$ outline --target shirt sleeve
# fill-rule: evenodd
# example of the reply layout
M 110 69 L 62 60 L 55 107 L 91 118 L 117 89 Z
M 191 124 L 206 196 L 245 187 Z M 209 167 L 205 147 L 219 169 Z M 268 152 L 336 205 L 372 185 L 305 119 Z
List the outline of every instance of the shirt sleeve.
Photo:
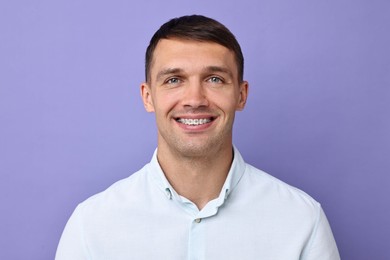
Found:
M 82 221 L 81 210 L 80 204 L 75 210 L 70 218 L 67 223 L 61 237 L 56 253 L 55 260 L 85 260 L 89 259 L 87 247 L 84 237 Z
M 302 260 L 340 260 L 340 257 L 335 240 L 332 233 L 329 223 L 323 210 L 319 207 L 319 212 L 316 223 L 309 241 L 302 255 Z

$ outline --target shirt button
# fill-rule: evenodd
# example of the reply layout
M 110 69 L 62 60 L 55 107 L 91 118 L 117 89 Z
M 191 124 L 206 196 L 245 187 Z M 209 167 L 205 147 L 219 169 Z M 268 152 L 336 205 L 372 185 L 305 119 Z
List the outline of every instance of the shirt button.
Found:
M 202 219 L 200 218 L 198 218 L 194 220 L 196 223 L 200 223 Z
M 169 199 L 172 199 L 172 194 L 169 188 L 167 188 L 165 189 L 166 195 Z

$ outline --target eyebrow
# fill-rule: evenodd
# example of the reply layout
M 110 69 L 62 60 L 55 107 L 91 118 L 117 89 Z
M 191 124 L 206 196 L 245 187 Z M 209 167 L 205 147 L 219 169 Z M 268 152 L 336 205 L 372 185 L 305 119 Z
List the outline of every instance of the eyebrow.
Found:
M 232 78 L 233 78 L 233 74 L 232 74 L 231 70 L 227 69 L 229 68 L 218 66 L 209 66 L 205 68 L 204 71 L 209 72 L 219 72 L 227 74 Z
M 233 78 L 233 73 L 228 68 L 220 66 L 208 66 L 203 69 L 204 74 L 205 73 L 213 73 L 218 72 L 227 74 L 229 77 Z M 176 74 L 180 74 L 184 72 L 184 70 L 179 68 L 167 68 L 158 72 L 156 79 L 157 81 L 162 80 L 160 79 L 169 75 Z
M 168 75 L 180 73 L 184 72 L 183 71 L 183 70 L 179 68 L 166 68 L 168 69 L 164 69 L 159 72 L 158 73 L 156 77 L 157 82 L 158 81 L 163 77 L 167 76 Z

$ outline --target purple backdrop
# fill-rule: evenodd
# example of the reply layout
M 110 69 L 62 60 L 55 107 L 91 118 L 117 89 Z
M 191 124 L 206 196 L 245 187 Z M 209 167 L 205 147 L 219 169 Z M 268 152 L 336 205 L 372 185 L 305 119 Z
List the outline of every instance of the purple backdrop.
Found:
M 156 144 L 156 132 L 153 115 L 145 112 L 139 96 L 139 85 L 143 79 L 143 54 L 151 35 L 162 23 L 175 16 L 197 13 L 211 16 L 224 23 L 235 33 L 242 46 L 246 60 L 246 78 L 250 83 L 250 96 L 246 110 L 238 114 L 235 129 L 235 143 L 248 162 L 305 191 L 321 202 L 328 216 L 343 259 L 360 260 L 390 260 L 390 116 L 390 2 L 385 0 L 359 1 L 254 1 L 210 1 L 148 0 L 138 4 L 131 1 L 42 1 L 15 1 L 0 2 L 0 259 L 40 260 L 53 258 L 60 235 L 68 218 L 78 203 L 132 173 L 149 161 Z

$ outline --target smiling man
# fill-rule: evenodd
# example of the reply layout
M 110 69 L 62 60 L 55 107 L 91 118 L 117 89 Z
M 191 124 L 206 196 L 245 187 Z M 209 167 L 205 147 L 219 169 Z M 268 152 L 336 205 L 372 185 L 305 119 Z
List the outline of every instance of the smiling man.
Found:
M 157 126 L 158 146 L 150 163 L 129 177 L 116 183 L 105 191 L 90 198 L 78 206 L 66 226 L 56 254 L 56 260 L 99 259 L 284 259 L 337 260 L 339 256 L 331 230 L 319 203 L 306 194 L 245 163 L 238 150 L 233 146 L 232 131 L 235 113 L 244 109 L 248 94 L 248 83 L 243 80 L 243 56 L 239 45 L 232 33 L 224 26 L 215 20 L 202 16 L 193 15 L 173 19 L 163 25 L 153 36 L 146 52 L 146 81 L 141 86 L 141 93 L 146 111 L 155 113 Z

